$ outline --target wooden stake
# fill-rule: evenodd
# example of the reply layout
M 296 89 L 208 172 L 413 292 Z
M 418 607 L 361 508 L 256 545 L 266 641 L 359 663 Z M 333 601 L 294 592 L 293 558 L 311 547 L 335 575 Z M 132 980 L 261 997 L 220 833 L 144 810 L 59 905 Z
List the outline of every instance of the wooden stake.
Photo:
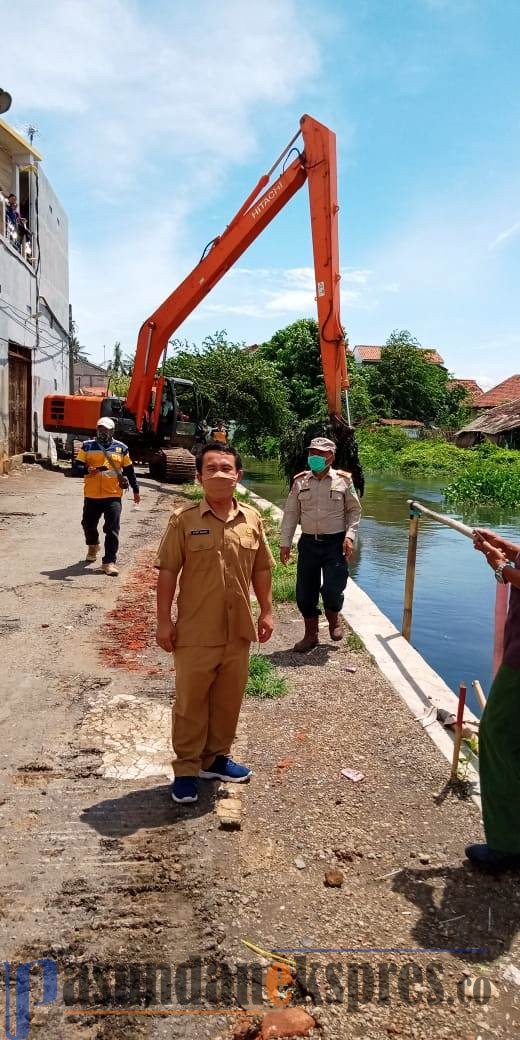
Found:
M 459 690 L 459 696 L 457 717 L 455 731 L 455 736 L 454 749 L 451 772 L 451 779 L 456 781 L 458 774 L 458 768 L 462 738 L 463 719 L 465 707 L 467 690 L 464 683 L 460 683 Z
M 419 518 L 412 510 L 410 516 L 408 547 L 404 600 L 404 607 L 402 625 L 402 635 L 409 642 L 410 640 L 412 621 L 413 601 L 417 546 Z
M 482 689 L 481 685 L 479 681 L 475 679 L 472 683 L 474 689 L 480 706 L 483 711 L 486 706 L 486 698 Z

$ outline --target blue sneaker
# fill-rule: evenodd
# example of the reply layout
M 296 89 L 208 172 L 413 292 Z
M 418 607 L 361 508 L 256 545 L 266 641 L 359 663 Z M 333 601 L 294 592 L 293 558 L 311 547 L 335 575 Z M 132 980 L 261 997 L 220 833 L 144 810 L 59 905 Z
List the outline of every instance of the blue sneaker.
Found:
M 197 780 L 192 776 L 181 776 L 176 777 L 171 787 L 171 797 L 175 803 L 192 803 L 198 801 Z
M 230 758 L 226 756 L 217 756 L 210 767 L 199 771 L 199 777 L 205 779 L 219 779 L 223 781 L 241 783 L 249 779 L 252 774 L 252 770 L 246 766 L 235 762 Z

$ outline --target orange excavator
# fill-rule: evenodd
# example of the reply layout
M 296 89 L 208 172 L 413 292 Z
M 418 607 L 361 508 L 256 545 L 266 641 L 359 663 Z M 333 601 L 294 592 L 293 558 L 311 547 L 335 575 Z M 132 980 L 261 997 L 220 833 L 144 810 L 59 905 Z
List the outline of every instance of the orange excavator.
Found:
M 263 175 L 223 232 L 209 243 L 196 267 L 147 320 L 140 328 L 131 382 L 126 400 L 114 397 L 93 398 L 78 396 L 48 395 L 44 403 L 44 426 L 47 431 L 88 436 L 93 433 L 99 416 L 112 416 L 116 425 L 116 435 L 126 442 L 135 461 L 148 461 L 152 477 L 181 482 L 194 478 L 196 447 L 208 439 L 210 432 L 203 418 L 197 389 L 190 381 L 164 376 L 164 365 L 169 340 L 177 329 L 300 188 L 308 181 L 321 356 L 329 415 L 334 428 L 351 432 L 347 393 L 346 344 L 340 318 L 340 289 L 336 152 L 336 138 L 332 130 L 305 114 L 300 121 L 300 128 L 267 173 Z M 158 367 L 163 353 L 163 373 L 158 376 Z M 343 414 L 343 392 L 345 392 L 346 419 Z M 295 145 L 301 135 L 303 150 Z M 282 172 L 274 176 L 281 165 Z

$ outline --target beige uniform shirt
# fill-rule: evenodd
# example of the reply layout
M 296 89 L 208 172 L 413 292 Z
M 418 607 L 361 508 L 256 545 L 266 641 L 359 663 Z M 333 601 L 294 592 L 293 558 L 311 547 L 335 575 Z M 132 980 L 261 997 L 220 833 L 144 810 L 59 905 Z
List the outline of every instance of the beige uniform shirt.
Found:
M 281 530 L 281 546 L 291 546 L 297 525 L 301 524 L 302 533 L 314 535 L 332 534 L 346 531 L 346 536 L 355 541 L 361 516 L 361 506 L 349 474 L 331 468 L 326 476 L 319 479 L 309 470 L 296 476 L 286 503 Z
M 261 516 L 253 507 L 235 503 L 234 515 L 225 523 L 213 514 L 204 498 L 200 503 L 183 505 L 174 510 L 159 548 L 156 567 L 180 574 L 176 646 L 219 646 L 240 638 L 254 641 L 257 637 L 250 606 L 250 581 L 255 573 L 273 568 L 274 561 L 265 537 Z

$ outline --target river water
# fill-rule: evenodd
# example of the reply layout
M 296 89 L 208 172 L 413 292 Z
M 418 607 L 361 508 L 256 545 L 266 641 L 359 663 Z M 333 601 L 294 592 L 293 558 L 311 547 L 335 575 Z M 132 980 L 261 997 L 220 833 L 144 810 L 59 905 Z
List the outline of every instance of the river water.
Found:
M 493 618 L 495 594 L 495 580 L 483 557 L 475 552 L 470 540 L 433 521 L 421 517 L 419 529 L 412 635 L 412 644 L 455 692 L 462 680 L 468 686 L 468 703 L 478 715 L 478 708 L 471 685 L 472 679 L 479 679 L 486 693 L 490 688 L 492 674 Z M 491 527 L 518 542 L 520 538 L 518 514 L 488 507 L 466 514 L 447 510 L 443 504 L 442 483 L 419 478 L 411 480 L 388 475 L 368 475 L 363 500 L 363 515 L 357 553 L 351 564 L 351 575 L 400 630 L 402 619 L 408 526 L 407 498 L 415 498 L 434 509 L 476 526 Z M 244 485 L 283 508 L 288 487 L 279 474 L 276 462 L 262 462 L 248 458 L 245 462 Z

